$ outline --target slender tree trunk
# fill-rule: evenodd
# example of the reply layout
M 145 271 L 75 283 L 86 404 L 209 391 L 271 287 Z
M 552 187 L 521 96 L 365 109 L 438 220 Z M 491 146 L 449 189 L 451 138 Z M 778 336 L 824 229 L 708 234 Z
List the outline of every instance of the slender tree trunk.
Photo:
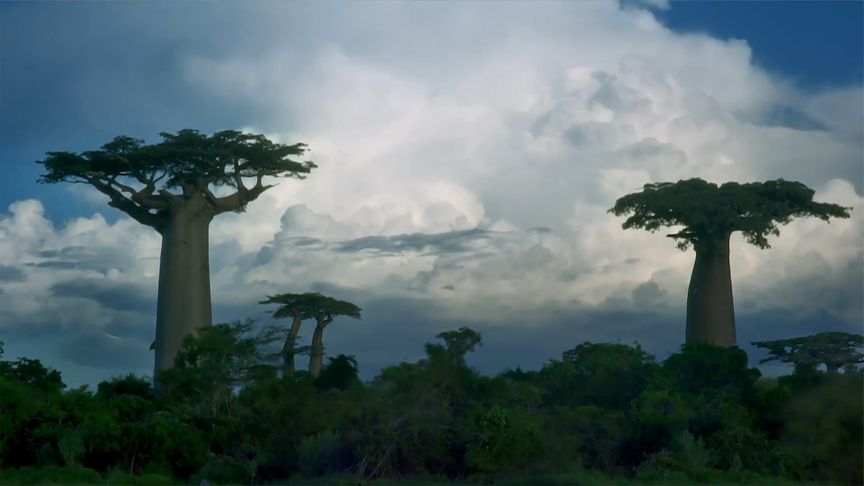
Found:
M 292 375 L 295 370 L 295 365 L 294 360 L 296 344 L 296 339 L 299 333 L 302 321 L 301 317 L 295 315 L 288 336 L 287 336 L 282 350 L 283 360 L 283 378 Z
M 312 376 L 316 378 L 320 375 L 323 363 L 324 350 L 323 343 L 323 331 L 326 325 L 319 322 L 314 330 L 310 353 L 309 371 Z
M 688 291 L 686 331 L 686 343 L 707 342 L 722 346 L 736 346 L 736 334 L 729 254 L 729 234 L 725 233 L 696 245 L 696 256 Z
M 198 329 L 212 324 L 209 264 L 208 229 L 214 213 L 205 206 L 203 199 L 188 199 L 186 204 L 171 212 L 165 225 L 161 230 L 162 239 L 158 291 L 154 374 L 173 367 L 175 357 L 187 335 L 194 334 Z

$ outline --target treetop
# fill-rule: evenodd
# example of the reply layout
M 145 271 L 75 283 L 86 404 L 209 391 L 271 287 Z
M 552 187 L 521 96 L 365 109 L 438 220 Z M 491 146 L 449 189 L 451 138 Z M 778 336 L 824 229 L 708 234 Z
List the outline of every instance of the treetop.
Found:
M 47 152 L 47 159 L 36 162 L 45 166 L 47 172 L 38 179 L 43 183 L 66 182 L 89 182 L 92 178 L 105 179 L 129 177 L 145 185 L 158 180 L 165 189 L 179 188 L 187 184 L 197 185 L 203 182 L 210 184 L 237 187 L 235 173 L 242 177 L 275 176 L 302 178 L 315 167 L 314 163 L 293 161 L 290 157 L 301 156 L 306 152 L 306 145 L 302 143 L 287 145 L 272 142 L 263 135 L 245 133 L 234 130 L 219 131 L 209 136 L 192 129 L 184 129 L 175 133 L 161 132 L 162 142 L 146 145 L 143 140 L 119 135 L 99 149 L 78 154 L 67 152 Z
M 822 363 L 839 366 L 864 363 L 864 355 L 861 351 L 864 346 L 864 335 L 841 332 L 823 332 L 816 335 L 769 341 L 762 341 L 752 342 L 754 346 L 768 350 L 770 356 L 761 360 L 759 364 L 777 360 L 788 363 L 813 367 L 817 366 Z
M 258 304 L 278 304 L 279 306 L 273 313 L 274 318 L 298 317 L 302 319 L 314 318 L 322 322 L 330 323 L 337 316 L 344 316 L 361 319 L 361 308 L 350 302 L 340 300 L 314 292 L 305 293 L 286 293 L 270 296 Z
M 111 198 L 110 205 L 122 210 L 140 222 L 153 226 L 157 223 L 151 211 L 166 211 L 180 206 L 187 198 L 197 194 L 207 199 L 213 207 L 215 213 L 244 210 L 246 204 L 272 186 L 262 184 L 263 177 L 283 177 L 304 178 L 316 165 L 310 161 L 298 161 L 294 159 L 305 154 L 307 145 L 300 143 L 286 145 L 272 142 L 263 135 L 245 133 L 234 130 L 219 131 L 208 136 L 192 129 L 184 129 L 175 133 L 161 132 L 162 142 L 147 145 L 143 140 L 120 135 L 97 150 L 75 153 L 63 151 L 46 153 L 47 158 L 36 162 L 44 166 L 45 172 L 39 179 L 40 183 L 68 182 L 73 183 L 88 183 Z M 210 187 L 229 186 L 237 190 L 233 195 L 217 198 Z M 248 188 L 243 178 L 254 178 L 256 183 Z M 180 189 L 181 194 L 170 191 Z
M 850 208 L 828 203 L 813 202 L 814 191 L 802 183 L 780 179 L 762 182 L 744 183 L 728 182 L 719 186 L 697 178 L 670 183 L 666 182 L 644 184 L 642 191 L 621 197 L 609 211 L 617 216 L 630 215 L 621 226 L 625 229 L 639 228 L 654 232 L 663 227 L 683 226 L 684 230 L 667 236 L 677 239 L 678 248 L 685 249 L 691 245 L 698 245 L 737 231 L 742 232 L 746 241 L 760 248 L 770 248 L 767 237 L 779 235 L 779 226 L 790 222 L 793 218 L 805 216 L 817 217 L 827 222 L 831 217 L 848 218 Z

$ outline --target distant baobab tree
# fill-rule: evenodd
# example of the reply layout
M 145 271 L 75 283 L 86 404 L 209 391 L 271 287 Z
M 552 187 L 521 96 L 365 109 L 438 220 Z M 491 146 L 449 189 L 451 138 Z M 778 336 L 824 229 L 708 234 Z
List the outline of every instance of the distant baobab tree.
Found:
M 323 331 L 336 317 L 343 316 L 361 319 L 361 308 L 352 303 L 340 300 L 314 292 L 295 294 L 286 293 L 270 296 L 260 304 L 276 304 L 280 306 L 274 313 L 274 317 L 292 317 L 292 324 L 283 346 L 283 374 L 290 374 L 294 369 L 293 358 L 296 352 L 294 347 L 302 320 L 313 318 L 317 321 L 310 348 L 309 372 L 315 379 L 319 376 L 323 363 L 324 350 L 323 341 Z
M 814 370 L 820 365 L 825 364 L 828 374 L 837 374 L 840 369 L 845 369 L 847 373 L 852 372 L 864 361 L 864 355 L 861 351 L 864 346 L 864 335 L 841 332 L 823 332 L 815 335 L 777 340 L 752 342 L 753 345 L 768 350 L 770 356 L 761 360 L 759 364 L 777 360 L 798 367 Z
M 273 186 L 264 183 L 264 177 L 289 177 L 303 179 L 316 165 L 309 161 L 297 161 L 292 158 L 302 156 L 306 150 L 305 144 L 284 145 L 270 141 L 265 136 L 230 130 L 217 132 L 209 136 L 190 129 L 184 129 L 175 134 L 162 132 L 162 142 L 146 145 L 143 140 L 120 135 L 97 150 L 79 153 L 63 152 L 47 152 L 47 158 L 37 162 L 44 166 L 45 172 L 38 181 L 42 183 L 87 183 L 109 197 L 109 205 L 122 211 L 133 219 L 158 231 L 162 237 L 158 290 L 155 349 L 155 373 L 171 368 L 184 337 L 212 323 L 208 242 L 209 224 L 216 215 L 230 211 L 242 212 L 249 203 Z M 235 189 L 230 195 L 216 196 L 214 189 L 226 186 Z
M 827 221 L 832 217 L 848 218 L 850 209 L 834 204 L 813 202 L 814 191 L 800 182 L 779 180 L 741 184 L 733 182 L 718 185 L 696 178 L 674 183 L 665 182 L 645 184 L 642 191 L 621 197 L 609 211 L 617 216 L 630 215 L 623 224 L 624 229 L 639 228 L 654 232 L 663 227 L 683 226 L 681 231 L 666 236 L 676 239 L 678 248 L 685 250 L 691 246 L 695 249 L 696 256 L 688 290 L 686 326 L 686 342 L 708 342 L 723 346 L 736 346 L 736 335 L 729 255 L 729 242 L 731 233 L 741 231 L 746 241 L 762 249 L 770 248 L 768 235 L 779 235 L 778 225 L 787 224 L 795 217 L 812 216 Z
M 295 370 L 295 357 L 301 350 L 296 347 L 297 338 L 303 321 L 314 317 L 314 313 L 318 307 L 318 303 L 324 298 L 321 294 L 313 292 L 305 293 L 286 293 L 269 297 L 258 304 L 275 304 L 279 306 L 273 313 L 273 317 L 279 319 L 291 317 L 292 323 L 285 337 L 281 352 L 283 364 L 283 376 L 291 376 Z

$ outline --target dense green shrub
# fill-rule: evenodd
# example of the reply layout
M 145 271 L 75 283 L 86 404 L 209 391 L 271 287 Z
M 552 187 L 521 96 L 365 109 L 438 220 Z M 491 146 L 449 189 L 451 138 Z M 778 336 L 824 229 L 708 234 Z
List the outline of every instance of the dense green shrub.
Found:
M 218 326 L 189 341 L 181 356 L 183 364 L 163 376 L 170 393 L 158 397 L 147 379 L 129 375 L 104 381 L 93 394 L 85 388 L 64 390 L 60 374 L 31 359 L 0 364 L 0 484 L 171 484 L 184 483 L 239 484 L 256 483 L 353 484 L 362 481 L 429 483 L 468 481 L 519 484 L 619 484 L 629 482 L 656 484 L 728 483 L 777 484 L 796 481 L 853 484 L 862 483 L 864 377 L 859 371 L 831 376 L 808 367 L 774 379 L 762 379 L 741 350 L 689 344 L 660 364 L 637 346 L 583 343 L 535 371 L 510 370 L 491 378 L 467 366 L 466 354 L 482 344 L 480 334 L 466 328 L 437 335 L 440 342 L 427 344 L 423 360 L 386 367 L 368 384 L 358 379 L 356 359 L 347 355 L 332 358 L 317 379 L 302 371 L 280 378 L 266 350 L 267 340 L 255 336 L 248 324 Z

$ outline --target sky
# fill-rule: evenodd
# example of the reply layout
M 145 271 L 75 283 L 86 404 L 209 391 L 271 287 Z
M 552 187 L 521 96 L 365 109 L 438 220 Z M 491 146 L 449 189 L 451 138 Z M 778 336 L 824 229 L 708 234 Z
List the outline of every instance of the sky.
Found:
M 764 356 L 748 343 L 832 331 L 861 332 L 864 319 L 864 198 L 864 108 L 862 2 L 647 2 L 331 2 L 238 4 L 229 2 L 0 2 L 0 334 L 8 359 L 27 355 L 60 370 L 73 387 L 128 373 L 151 374 L 160 237 L 109 206 L 96 190 L 79 184 L 37 185 L 44 152 L 93 150 L 121 133 L 157 143 L 159 131 L 243 129 L 285 143 L 306 142 L 318 167 L 306 181 L 283 180 L 240 214 L 222 214 L 211 224 L 211 280 L 215 321 L 270 318 L 258 301 L 274 293 L 318 291 L 361 305 L 363 320 L 337 320 L 325 331 L 326 352 L 354 354 L 366 379 L 385 366 L 422 357 L 424 344 L 440 332 L 468 325 L 483 333 L 484 344 L 468 361 L 486 374 L 518 366 L 532 370 L 584 341 L 638 343 L 662 361 L 683 342 L 686 292 L 694 254 L 678 250 L 664 234 L 621 229 L 622 220 L 606 212 L 617 198 L 652 182 L 700 177 L 715 183 L 784 179 L 801 181 L 816 190 L 816 199 L 854 208 L 850 220 L 794 220 L 762 251 L 733 236 L 731 258 L 739 343 L 755 363 Z

